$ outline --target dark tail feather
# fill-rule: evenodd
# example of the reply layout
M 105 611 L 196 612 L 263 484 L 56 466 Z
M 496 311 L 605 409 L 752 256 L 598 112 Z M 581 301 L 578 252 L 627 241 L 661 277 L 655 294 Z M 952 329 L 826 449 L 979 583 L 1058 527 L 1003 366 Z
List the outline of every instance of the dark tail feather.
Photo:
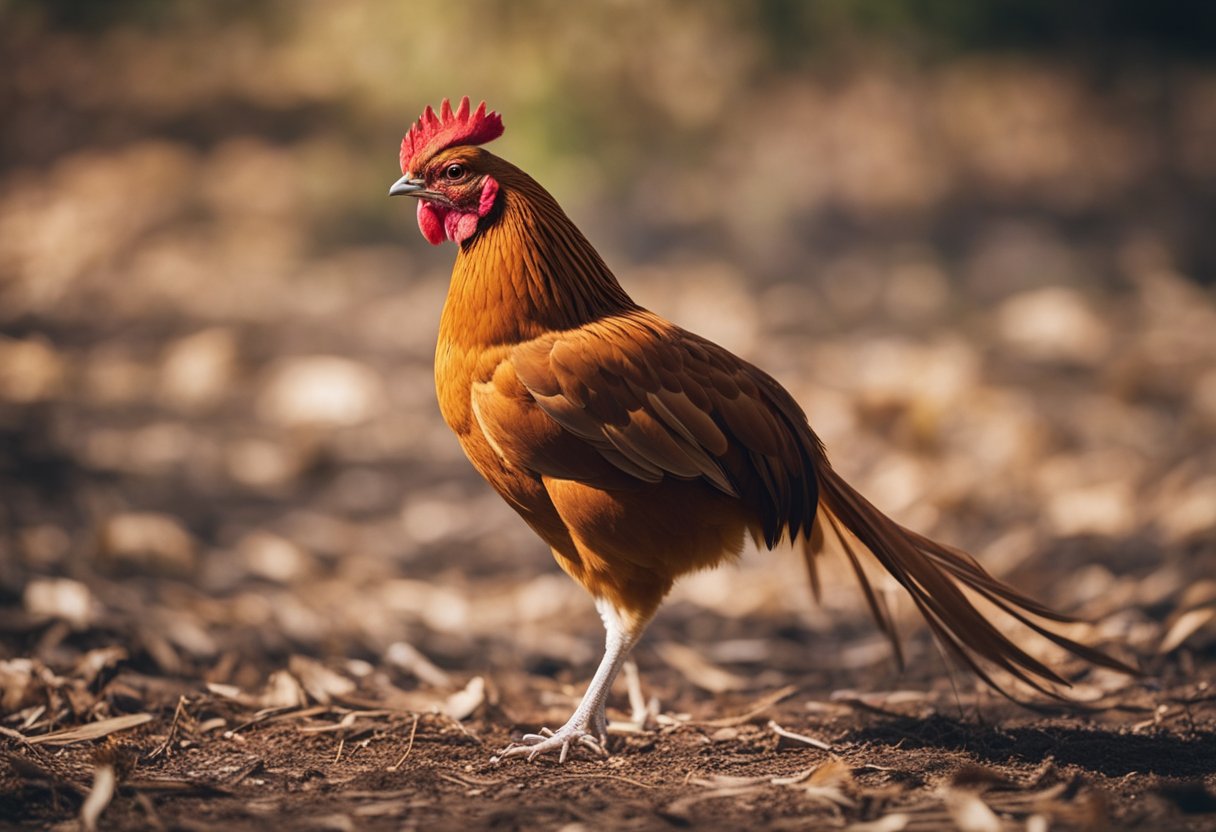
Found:
M 856 552 L 841 526 L 862 543 L 907 592 L 939 641 L 945 648 L 991 687 L 1012 699 L 1012 695 L 991 678 L 984 665 L 997 666 L 1032 688 L 1053 697 L 1062 698 L 1046 684 L 1069 685 L 1058 673 L 1020 648 L 988 620 L 967 598 L 962 587 L 974 592 L 1038 634 L 1088 662 L 1137 676 L 1137 670 L 1098 650 L 1056 633 L 1028 616 L 1059 622 L 1074 620 L 1048 608 L 992 577 L 969 555 L 904 528 L 878 510 L 824 463 L 818 472 L 821 520 L 826 520 L 841 543 L 864 592 L 868 606 L 878 625 L 893 645 L 902 667 L 902 654 L 891 613 L 868 581 Z M 818 584 L 813 558 L 823 545 L 823 533 L 816 523 L 818 534 L 807 538 L 805 554 L 814 586 Z

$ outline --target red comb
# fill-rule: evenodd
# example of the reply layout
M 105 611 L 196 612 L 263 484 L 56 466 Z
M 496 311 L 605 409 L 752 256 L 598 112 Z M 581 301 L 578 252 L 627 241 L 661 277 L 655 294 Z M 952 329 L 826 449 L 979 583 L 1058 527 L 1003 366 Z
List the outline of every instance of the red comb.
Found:
M 422 115 L 405 136 L 401 144 L 400 159 L 402 173 L 408 173 L 416 170 L 416 164 L 447 148 L 459 145 L 479 145 L 490 141 L 500 136 L 504 130 L 501 117 L 497 112 L 486 112 L 486 105 L 483 100 L 475 112 L 470 113 L 470 99 L 466 96 L 461 99 L 458 109 L 454 113 L 448 99 L 443 100 L 438 114 L 428 105 Z

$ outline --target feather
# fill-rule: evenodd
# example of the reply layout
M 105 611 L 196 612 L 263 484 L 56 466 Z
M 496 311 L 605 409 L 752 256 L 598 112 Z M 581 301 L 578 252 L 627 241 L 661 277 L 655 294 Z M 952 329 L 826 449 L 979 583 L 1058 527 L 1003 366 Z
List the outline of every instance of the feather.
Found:
M 1026 685 L 1054 697 L 1060 696 L 1046 684 L 1068 685 L 1058 673 L 1023 650 L 979 612 L 960 588 L 971 589 L 1035 632 L 1086 661 L 1133 675 L 1138 671 L 1102 652 L 1063 636 L 1028 618 L 1029 613 L 1062 622 L 1071 619 L 1047 608 L 991 577 L 970 557 L 903 528 L 877 510 L 825 463 L 818 471 L 825 515 L 841 539 L 876 621 L 898 651 L 898 639 L 887 612 L 879 608 L 868 581 L 846 539 L 840 533 L 841 526 L 859 540 L 893 578 L 905 588 L 942 645 L 993 688 L 1013 699 L 1011 693 L 993 680 L 983 667 L 984 663 L 1000 667 Z

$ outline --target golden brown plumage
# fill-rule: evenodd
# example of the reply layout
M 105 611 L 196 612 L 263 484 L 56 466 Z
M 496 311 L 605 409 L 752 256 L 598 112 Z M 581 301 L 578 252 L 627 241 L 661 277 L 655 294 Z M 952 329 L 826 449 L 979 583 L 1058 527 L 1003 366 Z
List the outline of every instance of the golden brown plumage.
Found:
M 419 221 L 432 243 L 451 238 L 460 246 L 440 327 L 435 373 L 441 411 L 474 466 L 551 547 L 558 564 L 595 597 L 609 632 L 608 654 L 579 710 L 555 736 L 532 736 L 508 753 L 536 753 L 603 741 L 603 702 L 616 670 L 677 578 L 739 553 L 746 534 L 771 547 L 784 537 L 802 543 L 814 583 L 815 558 L 831 535 L 843 544 L 878 624 L 899 648 L 890 616 L 866 577 L 860 558 L 867 551 L 904 587 L 943 645 L 995 687 L 984 665 L 995 665 L 1037 689 L 1063 681 L 1057 673 L 1016 645 L 977 610 L 960 586 L 975 593 L 1055 643 L 1094 663 L 1124 668 L 1101 652 L 1059 636 L 1030 617 L 1065 619 L 991 577 L 970 556 L 904 529 L 879 512 L 833 471 L 802 410 L 776 381 L 750 363 L 634 304 L 593 248 L 547 192 L 521 170 L 477 146 L 444 142 L 443 129 L 471 131 L 470 123 L 423 117 L 418 139 L 403 149 L 403 175 L 392 191 L 422 198 Z

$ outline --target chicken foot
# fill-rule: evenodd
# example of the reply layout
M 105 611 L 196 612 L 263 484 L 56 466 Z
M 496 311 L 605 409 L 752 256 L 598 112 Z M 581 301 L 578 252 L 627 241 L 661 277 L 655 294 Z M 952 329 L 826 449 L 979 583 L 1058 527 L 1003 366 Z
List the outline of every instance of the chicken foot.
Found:
M 524 756 L 530 761 L 542 754 L 556 751 L 559 755 L 558 764 L 565 762 L 572 747 L 585 747 L 599 756 L 606 756 L 607 729 L 606 704 L 613 683 L 631 650 L 639 640 L 649 621 L 649 617 L 627 619 L 603 598 L 595 600 L 606 630 L 605 652 L 584 696 L 568 721 L 556 731 L 543 727 L 538 734 L 524 734 L 518 742 L 513 742 L 490 760 L 496 764 L 509 757 Z

